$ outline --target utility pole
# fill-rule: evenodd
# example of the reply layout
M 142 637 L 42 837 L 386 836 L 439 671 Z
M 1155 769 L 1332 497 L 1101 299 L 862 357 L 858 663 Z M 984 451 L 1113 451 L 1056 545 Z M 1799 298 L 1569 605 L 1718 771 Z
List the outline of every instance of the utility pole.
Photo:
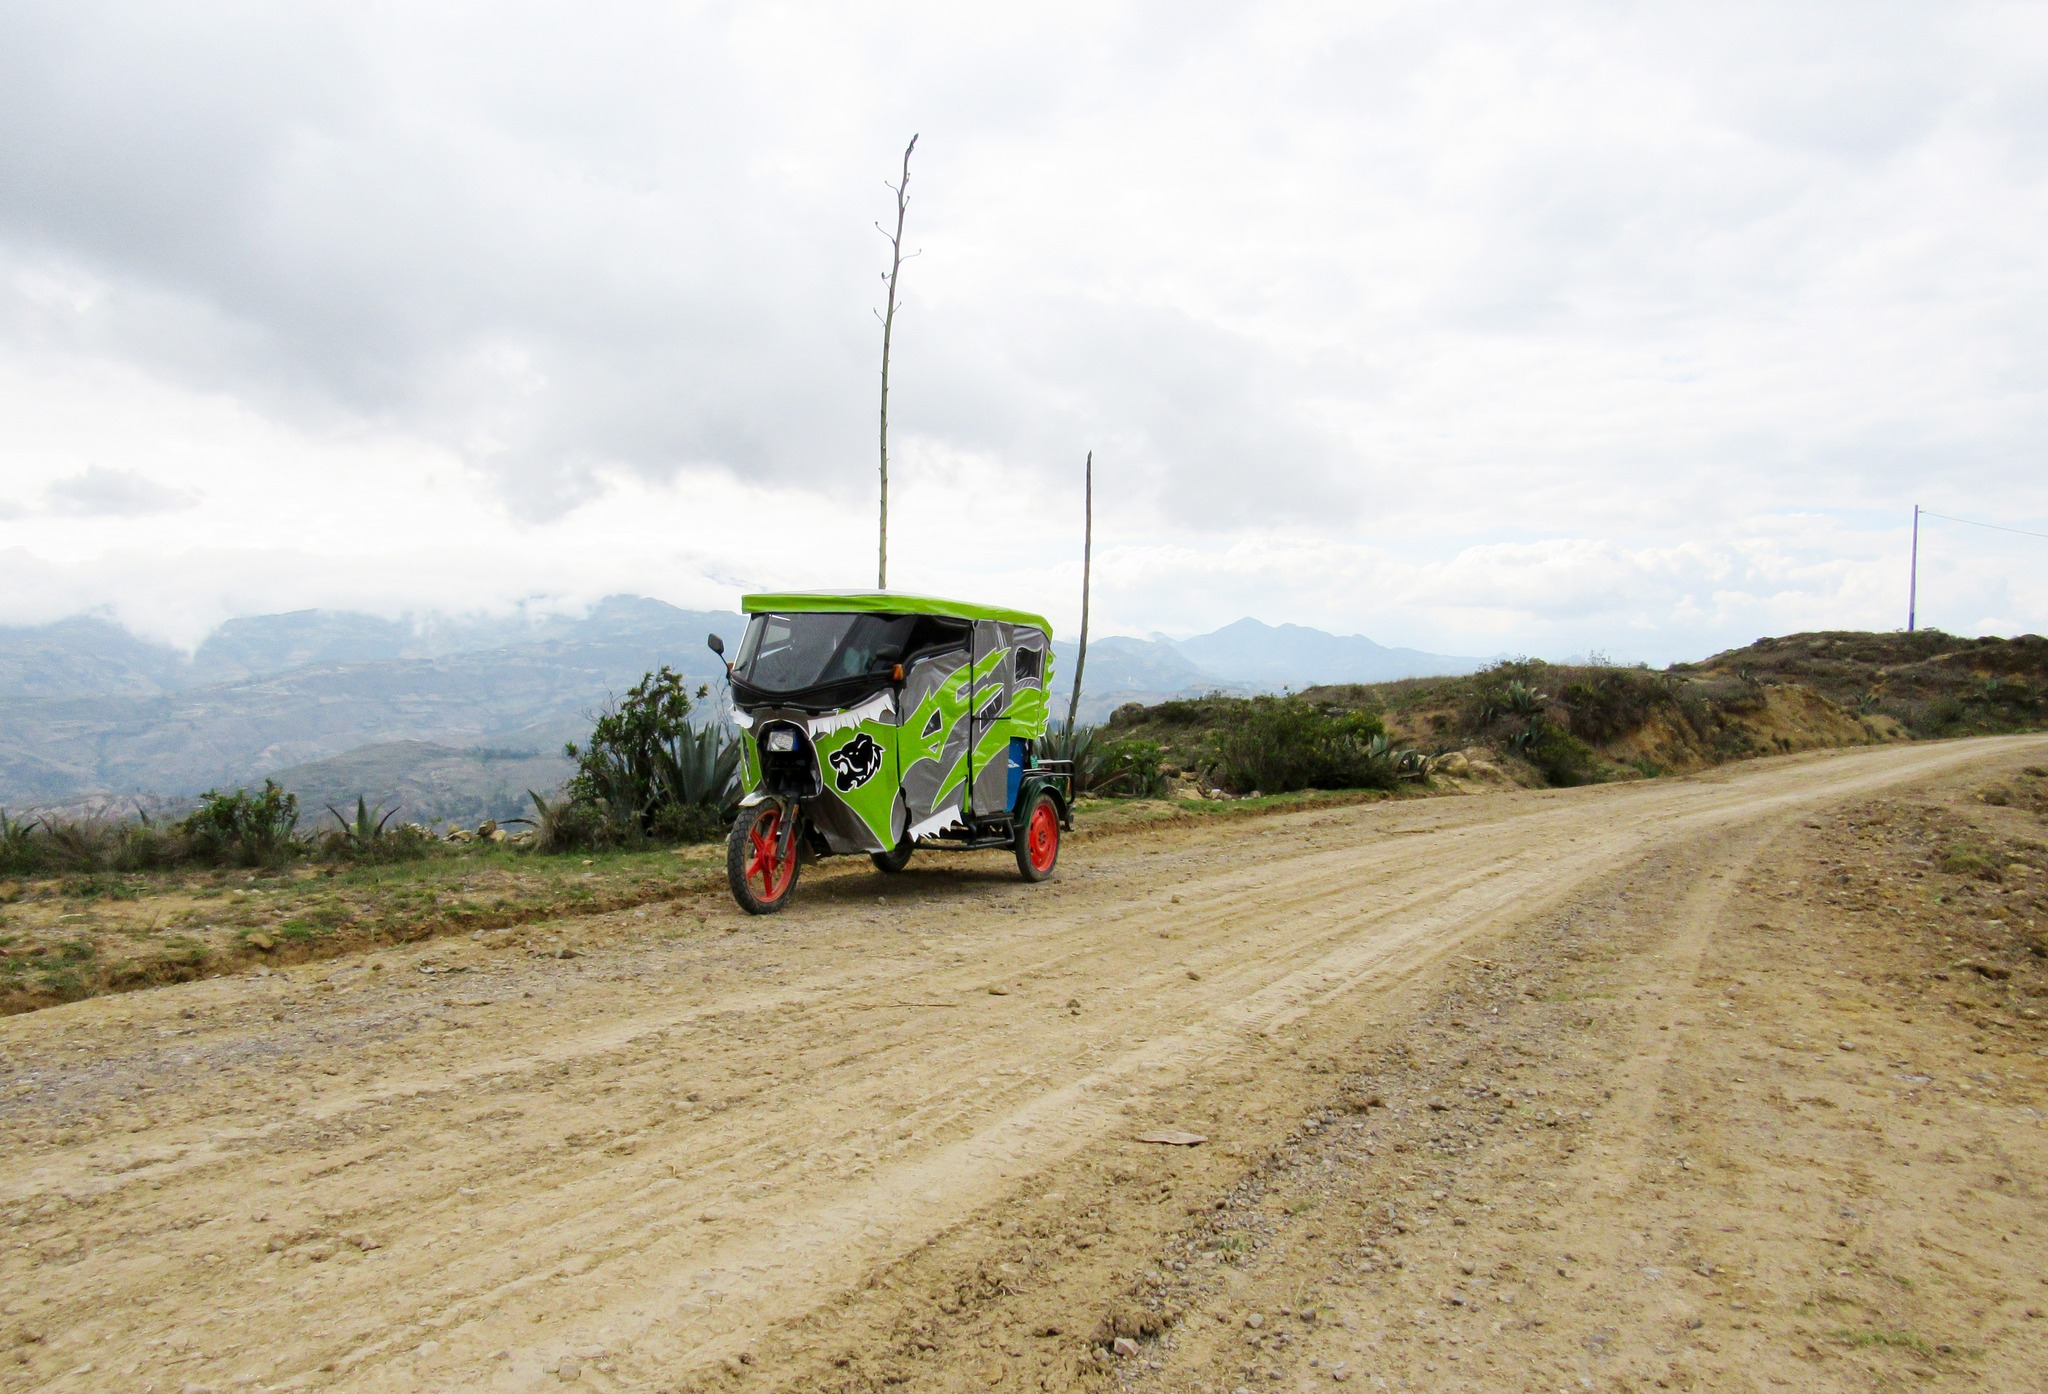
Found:
M 888 274 L 887 310 L 883 318 L 884 331 L 880 391 L 880 487 L 878 573 L 877 589 L 887 590 L 888 458 L 888 403 L 890 356 L 898 281 L 903 255 L 901 246 L 908 200 L 909 162 L 918 138 L 914 133 L 904 153 L 900 184 L 889 186 L 896 195 L 898 215 L 893 236 L 878 223 L 877 228 L 890 240 L 892 247 L 892 265 Z
M 1909 612 L 1907 633 L 1915 632 L 1917 600 L 1917 548 L 1918 526 L 1921 509 L 1919 505 L 1915 504 L 1913 514 L 1911 554 L 1909 570 Z
M 1081 693 L 1088 633 L 1092 551 L 1092 450 L 1087 455 L 1084 477 L 1084 558 L 1083 603 L 1076 668 L 1071 691 L 1066 730 L 1070 735 L 1075 728 L 1079 698 Z

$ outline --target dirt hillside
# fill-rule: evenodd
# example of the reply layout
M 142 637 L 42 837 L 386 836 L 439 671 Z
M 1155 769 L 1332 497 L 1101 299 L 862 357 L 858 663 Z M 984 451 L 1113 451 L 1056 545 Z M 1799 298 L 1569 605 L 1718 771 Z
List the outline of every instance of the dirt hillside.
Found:
M 2046 737 L 1892 746 L 1752 762 L 1693 779 L 1370 805 L 1075 840 L 1054 882 L 1027 888 L 996 860 L 921 861 L 899 881 L 850 868 L 807 878 L 788 914 L 748 923 L 716 896 L 61 1006 L 0 1021 L 0 1389 L 1194 1390 L 1368 1388 L 2035 1388 L 2048 1322 L 2042 924 Z M 1142 1141 L 1158 1129 L 1202 1136 L 1194 1146 Z
M 1898 740 L 2016 732 L 2048 728 L 2048 641 L 2038 636 L 1968 639 L 1921 630 L 1919 633 L 1820 632 L 1761 639 L 1749 646 L 1662 670 L 1606 664 L 1555 664 L 1533 659 L 1508 660 L 1466 676 L 1308 688 L 1292 699 L 1325 714 L 1363 713 L 1380 720 L 1394 742 L 1435 758 L 1430 773 L 1465 783 L 1467 766 L 1480 761 L 1482 782 L 1558 787 L 1697 771 L 1744 758 Z M 1111 738 L 1158 745 L 1164 763 L 1205 783 L 1232 784 L 1217 756 L 1218 736 L 1244 724 L 1262 699 L 1217 696 L 1118 709 L 1110 723 Z

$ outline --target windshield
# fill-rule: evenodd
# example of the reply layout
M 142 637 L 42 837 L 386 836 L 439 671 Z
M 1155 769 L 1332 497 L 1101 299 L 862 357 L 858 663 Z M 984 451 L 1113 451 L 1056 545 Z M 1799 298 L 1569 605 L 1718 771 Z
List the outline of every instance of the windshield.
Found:
M 913 617 L 857 613 L 762 614 L 752 616 L 733 667 L 733 676 L 758 691 L 792 694 L 826 684 L 865 677 L 901 658 L 915 621 Z

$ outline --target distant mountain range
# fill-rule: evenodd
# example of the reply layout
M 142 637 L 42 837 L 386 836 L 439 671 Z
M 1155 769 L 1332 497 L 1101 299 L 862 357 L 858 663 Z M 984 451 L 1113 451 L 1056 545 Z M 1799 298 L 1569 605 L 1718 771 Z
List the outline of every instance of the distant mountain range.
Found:
M 36 627 L 0 628 L 0 808 L 105 808 L 132 794 L 161 799 L 278 776 L 312 814 L 362 793 L 424 820 L 504 817 L 525 801 L 526 788 L 555 788 L 569 771 L 560 746 L 587 733 L 592 712 L 664 662 L 694 683 L 718 683 L 723 669 L 703 644 L 708 632 L 736 642 L 745 622 L 733 612 L 682 610 L 652 599 L 615 595 L 582 616 L 409 622 L 345 612 L 307 611 L 230 620 L 190 654 L 140 638 L 106 620 L 86 615 Z M 1215 632 L 1182 641 L 1110 637 L 1091 642 L 1083 684 L 1082 720 L 1100 720 L 1119 705 L 1220 691 L 1247 692 L 1472 671 L 1484 661 L 1383 647 L 1366 638 L 1243 619 Z M 1076 648 L 1060 639 L 1056 673 L 1071 681 Z

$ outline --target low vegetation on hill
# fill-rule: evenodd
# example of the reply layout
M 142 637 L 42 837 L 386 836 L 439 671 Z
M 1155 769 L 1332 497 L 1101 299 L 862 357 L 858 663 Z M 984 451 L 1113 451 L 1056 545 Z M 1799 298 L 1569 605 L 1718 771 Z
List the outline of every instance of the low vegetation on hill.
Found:
M 1847 711 L 1892 719 L 1914 737 L 1928 738 L 2031 730 L 2048 724 L 2048 639 L 2030 634 L 2012 638 L 1960 638 L 1930 629 L 1913 633 L 1823 632 L 1764 639 L 1694 664 L 1674 665 L 1673 674 L 1806 686 Z
M 1331 786 L 1331 771 L 1301 757 L 1315 742 L 1302 733 L 1349 730 L 1360 752 L 1383 740 L 1371 777 L 1347 770 L 1336 778 L 1368 786 L 1421 770 L 1455 777 L 1489 769 L 1518 784 L 1561 786 L 1686 771 L 1752 756 L 1895 739 L 1985 734 L 2048 727 L 2048 639 L 1965 639 L 1924 630 L 1916 634 L 1818 633 L 1780 637 L 1665 670 L 1597 664 L 1565 665 L 1527 659 L 1499 663 L 1468 676 L 1312 688 L 1279 698 L 1209 697 L 1118 709 L 1101 738 L 1113 748 L 1148 748 L 1161 770 L 1233 793 Z

